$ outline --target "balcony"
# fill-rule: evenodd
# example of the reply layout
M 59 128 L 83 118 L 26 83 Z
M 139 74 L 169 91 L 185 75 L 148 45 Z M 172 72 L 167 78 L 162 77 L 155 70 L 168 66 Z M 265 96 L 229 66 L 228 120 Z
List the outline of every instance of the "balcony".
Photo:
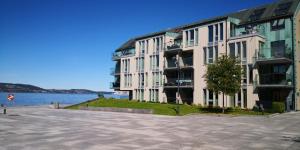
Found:
M 111 82 L 110 84 L 110 88 L 113 89 L 120 89 L 120 83 L 118 82 Z
M 176 78 L 168 78 L 166 82 L 164 84 L 164 88 L 176 88 L 178 87 L 178 83 L 179 83 L 179 87 L 182 88 L 193 88 L 193 80 L 191 78 L 179 79 L 179 80 Z
M 292 62 L 292 54 L 289 50 L 289 52 L 286 52 L 286 50 L 284 50 L 280 52 L 272 51 L 272 49 L 268 48 L 264 49 L 262 49 L 258 51 L 256 51 L 254 56 L 253 59 L 253 63 L 255 68 L 261 65 L 276 64 L 291 64 Z M 265 55 L 268 54 L 270 55 Z
M 266 74 L 262 74 L 259 76 L 260 78 L 258 81 L 258 76 L 256 76 L 253 82 L 254 88 L 256 91 L 258 87 L 259 88 L 293 88 L 292 79 L 292 75 L 284 73 L 270 73 Z
M 253 30 L 254 31 L 250 31 L 246 32 L 248 31 L 242 32 L 238 34 L 231 35 L 231 38 L 230 36 L 229 40 L 233 40 L 238 39 L 245 38 L 258 36 L 264 39 L 266 38 L 262 35 L 262 34 L 257 31 Z
M 181 51 L 182 51 L 182 44 L 181 43 L 179 44 L 173 44 L 169 45 L 166 47 L 164 55 L 166 56 L 167 55 L 172 55 L 176 54 Z
M 120 68 L 114 69 L 116 68 L 111 68 L 110 75 L 114 76 L 119 75 L 120 75 Z

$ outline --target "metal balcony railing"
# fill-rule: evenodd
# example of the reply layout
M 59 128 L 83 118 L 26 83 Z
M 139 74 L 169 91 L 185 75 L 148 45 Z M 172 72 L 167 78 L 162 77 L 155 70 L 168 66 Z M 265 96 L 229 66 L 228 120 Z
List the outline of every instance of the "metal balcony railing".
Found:
M 189 78 L 181 79 L 178 80 L 177 78 L 168 78 L 166 82 L 165 80 L 164 86 L 167 87 L 165 86 L 169 87 L 167 86 L 172 87 L 177 87 L 178 85 L 179 82 L 179 86 L 182 87 L 189 87 L 193 86 L 193 79 Z

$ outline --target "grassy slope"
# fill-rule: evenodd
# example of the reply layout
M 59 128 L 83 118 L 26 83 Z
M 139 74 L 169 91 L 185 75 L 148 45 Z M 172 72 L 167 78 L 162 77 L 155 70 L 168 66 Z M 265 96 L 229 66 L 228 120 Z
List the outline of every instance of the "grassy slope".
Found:
M 141 102 L 125 100 L 115 99 L 107 99 L 101 98 L 95 100 L 74 105 L 67 107 L 67 109 L 78 109 L 80 105 L 81 106 L 86 106 L 87 103 L 89 107 L 113 107 L 124 108 L 145 109 L 152 109 L 154 112 L 154 114 L 167 115 L 176 115 L 176 114 L 175 110 L 176 106 L 175 104 L 163 104 L 157 103 Z M 195 113 L 216 113 L 216 111 L 212 111 L 202 108 L 198 106 L 184 105 L 180 105 L 180 115 L 183 115 Z M 227 114 L 238 115 L 256 115 L 261 114 L 256 112 L 243 110 L 233 110 L 235 111 L 227 112 Z

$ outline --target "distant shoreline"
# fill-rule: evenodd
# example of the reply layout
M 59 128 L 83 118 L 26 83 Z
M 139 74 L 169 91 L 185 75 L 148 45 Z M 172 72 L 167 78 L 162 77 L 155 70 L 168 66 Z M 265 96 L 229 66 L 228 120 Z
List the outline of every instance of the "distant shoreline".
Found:
M 5 83 L 0 83 L 0 92 L 5 93 L 46 93 L 51 94 L 49 93 L 60 94 L 114 94 L 114 92 L 104 91 L 96 91 L 84 89 L 44 89 L 40 87 L 32 85 L 27 84 L 23 84 Z

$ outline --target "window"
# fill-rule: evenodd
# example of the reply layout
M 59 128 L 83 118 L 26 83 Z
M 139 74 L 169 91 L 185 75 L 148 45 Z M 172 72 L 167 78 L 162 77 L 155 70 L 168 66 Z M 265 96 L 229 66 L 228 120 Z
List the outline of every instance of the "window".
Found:
M 253 11 L 251 15 L 249 17 L 249 21 L 255 21 L 260 19 L 264 12 L 265 12 L 266 8 L 260 8 L 262 9 L 257 9 Z
M 243 49 L 242 56 L 243 60 L 246 60 L 247 58 L 247 45 L 245 41 L 243 41 L 242 44 Z
M 145 78 L 145 85 L 147 88 L 148 84 L 148 73 L 146 73 L 145 76 L 146 80 Z
M 204 62 L 202 63 L 207 64 L 207 57 L 206 48 L 203 48 L 203 55 L 204 59 L 203 57 Z
M 284 57 L 285 51 L 285 40 L 279 40 L 281 41 L 277 41 L 271 42 L 271 51 L 272 57 Z
M 248 65 L 249 71 L 249 83 L 252 84 L 253 82 L 253 69 L 252 65 Z
M 218 41 L 218 24 L 215 24 L 215 41 Z
M 236 29 L 235 31 L 236 25 L 232 23 L 230 23 L 230 36 L 233 37 L 234 37 L 236 33 L 235 34 Z
M 199 40 L 198 38 L 199 34 L 198 36 L 199 32 L 198 34 L 198 29 L 195 29 L 195 45 L 198 45 L 198 40 Z
M 189 46 L 193 46 L 194 44 L 194 30 L 190 30 L 190 41 Z
M 229 46 L 229 56 L 233 58 L 235 57 L 235 43 L 230 43 Z
M 149 43 L 148 40 L 145 41 L 146 45 L 146 54 L 148 54 Z
M 244 84 L 247 84 L 247 66 L 245 65 L 242 66 L 243 70 L 243 75 L 242 79 Z
M 208 38 L 209 36 L 208 40 L 209 38 L 209 42 L 213 42 L 213 25 L 209 25 L 211 26 L 208 26 Z
M 220 39 L 222 42 L 223 38 L 223 29 L 224 31 L 223 27 L 223 23 L 220 23 Z
M 244 106 L 242 107 L 247 108 L 247 90 L 245 89 L 243 89 L 243 102 Z
M 186 34 L 185 39 L 186 37 L 185 41 L 185 45 L 188 46 L 188 31 L 185 31 L 185 36 Z
M 239 42 L 235 43 L 237 44 L 237 55 L 238 59 L 241 59 L 241 43 Z
M 280 20 L 275 20 L 271 21 L 271 29 L 272 31 L 284 29 L 285 27 L 285 20 L 283 19 L 278 19 Z
M 209 90 L 208 93 L 209 91 L 209 100 L 208 104 L 209 106 L 213 106 L 213 94 L 214 96 L 213 91 Z
M 213 63 L 213 47 L 209 47 L 208 50 L 208 55 L 209 53 L 208 59 L 208 63 Z
M 161 42 L 160 39 L 161 38 L 156 38 L 156 51 L 159 51 Z

